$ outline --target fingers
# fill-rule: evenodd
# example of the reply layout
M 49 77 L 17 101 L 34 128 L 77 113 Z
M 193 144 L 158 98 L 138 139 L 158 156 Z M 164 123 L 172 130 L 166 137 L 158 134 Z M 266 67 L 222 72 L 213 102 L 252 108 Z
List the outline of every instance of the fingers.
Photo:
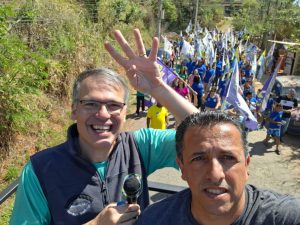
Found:
M 137 218 L 140 214 L 140 209 L 139 205 L 135 204 L 130 204 L 127 209 L 121 216 L 118 222 L 122 224 L 122 225 L 133 224 L 133 223 Z
M 136 56 L 135 55 L 128 43 L 125 39 L 122 34 L 119 30 L 115 30 L 114 33 L 115 38 L 116 40 L 120 45 L 124 52 L 127 56 L 128 58 L 132 58 Z
M 152 43 L 152 47 L 151 51 L 149 55 L 149 59 L 153 60 L 151 61 L 156 61 L 157 57 L 158 49 L 159 42 L 157 37 L 154 37 Z
M 137 46 L 137 48 L 139 56 L 143 56 L 147 54 L 146 53 L 142 37 L 141 36 L 139 29 L 134 29 L 134 33 L 135 39 Z
M 110 43 L 106 42 L 104 45 L 106 49 L 115 61 L 125 68 L 126 66 L 126 62 L 127 60 L 114 49 Z

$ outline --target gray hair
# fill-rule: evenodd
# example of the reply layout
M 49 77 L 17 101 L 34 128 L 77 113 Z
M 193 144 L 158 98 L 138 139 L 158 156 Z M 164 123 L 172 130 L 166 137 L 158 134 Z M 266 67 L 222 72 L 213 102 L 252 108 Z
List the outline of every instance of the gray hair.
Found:
M 79 74 L 74 83 L 73 87 L 72 102 L 73 104 L 77 104 L 79 100 L 79 97 L 80 89 L 82 81 L 89 77 L 94 76 L 102 77 L 103 83 L 110 85 L 114 87 L 118 87 L 124 90 L 124 102 L 127 103 L 129 96 L 129 91 L 128 86 L 126 81 L 122 76 L 111 70 L 106 68 L 102 68 L 98 69 L 93 69 L 87 70 Z
M 240 131 L 242 144 L 244 149 L 245 157 L 247 157 L 249 153 L 248 152 L 246 136 L 246 133 L 243 131 L 242 126 L 238 120 L 233 119 L 226 114 L 222 112 L 212 111 L 208 111 L 210 112 L 201 112 L 190 115 L 178 126 L 176 134 L 176 147 L 177 157 L 181 160 L 183 160 L 182 152 L 183 150 L 183 144 L 184 136 L 187 130 L 192 127 L 196 127 L 209 128 L 215 125 L 220 124 L 224 124 L 228 123 L 233 125 Z

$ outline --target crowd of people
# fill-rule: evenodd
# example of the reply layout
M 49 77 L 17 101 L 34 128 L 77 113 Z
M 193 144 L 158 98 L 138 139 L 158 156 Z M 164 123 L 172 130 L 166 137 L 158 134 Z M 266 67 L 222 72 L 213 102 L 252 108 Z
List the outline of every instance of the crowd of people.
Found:
M 66 141 L 61 144 L 41 151 L 31 156 L 22 173 L 20 180 L 10 224 L 14 225 L 25 224 L 87 224 L 108 225 L 183 224 L 224 225 L 251 224 L 260 225 L 267 224 L 278 225 L 284 224 L 295 225 L 300 223 L 300 200 L 292 196 L 280 194 L 270 190 L 263 190 L 248 184 L 250 157 L 247 148 L 245 136 L 241 124 L 224 112 L 218 111 L 221 99 L 218 84 L 222 77 L 209 79 L 207 91 L 203 89 L 203 93 L 196 91 L 193 95 L 197 101 L 191 102 L 190 85 L 186 78 L 181 78 L 170 87 L 161 78 L 160 69 L 157 63 L 158 39 L 154 37 L 150 54 L 147 56 L 139 29 L 134 29 L 134 34 L 136 45 L 136 51 L 130 46 L 120 31 L 116 30 L 113 34 L 123 53 L 122 55 L 109 43 L 104 44 L 106 49 L 113 59 L 125 69 L 128 80 L 137 91 L 150 94 L 157 100 L 156 109 L 149 108 L 149 128 L 153 119 L 151 115 L 164 111 L 163 106 L 174 116 L 178 125 L 177 132 L 173 129 L 155 129 L 145 128 L 130 132 L 121 132 L 126 119 L 127 102 L 129 95 L 128 86 L 124 78 L 113 71 L 105 68 L 84 71 L 78 75 L 73 87 L 71 114 L 75 123 L 69 127 Z M 149 196 L 147 178 L 152 172 L 165 167 L 181 168 L 182 177 L 188 184 L 189 188 L 149 207 Z M 122 201 L 127 198 L 122 190 L 125 178 L 131 174 L 140 174 L 141 183 L 136 202 L 131 203 Z M 206 75 L 205 60 L 195 62 L 197 69 L 190 65 L 193 61 L 182 64 L 193 77 L 191 86 L 199 87 Z M 163 121 L 167 112 L 164 112 Z M 213 80 L 212 86 L 209 80 Z
M 266 108 L 262 110 L 262 104 L 263 98 L 260 94 L 262 90 L 254 86 L 259 70 L 253 68 L 253 61 L 246 50 L 247 46 L 244 47 L 244 51 L 236 53 L 237 44 L 234 46 L 229 45 L 225 50 L 220 41 L 214 41 L 215 57 L 212 61 L 206 55 L 197 56 L 196 52 L 192 55 L 185 55 L 181 54 L 181 49 L 184 41 L 188 41 L 194 46 L 193 39 L 186 35 L 185 37 L 181 37 L 177 40 L 172 42 L 172 54 L 164 53 L 162 57 L 165 64 L 171 70 L 175 72 L 177 76 L 173 81 L 170 86 L 179 94 L 194 105 L 200 111 L 230 111 L 231 116 L 242 117 L 238 110 L 228 106 L 223 107 L 225 105 L 226 93 L 234 66 L 234 60 L 238 60 L 239 84 L 239 91 L 244 99 L 249 109 L 258 122 L 257 129 L 266 128 L 267 136 L 265 142 L 266 146 L 271 137 L 273 138 L 276 145 L 276 153 L 280 154 L 279 146 L 288 127 L 290 115 L 292 110 L 298 107 L 295 90 L 292 88 L 287 96 L 282 96 L 276 91 L 270 93 L 265 99 L 268 103 Z M 265 70 L 266 76 L 270 76 L 275 70 L 276 58 L 272 58 Z M 276 125 L 274 123 L 274 114 L 278 109 L 278 104 L 282 105 L 282 113 L 277 114 Z M 247 134 L 249 130 L 245 125 L 244 129 Z M 290 103 L 282 103 L 283 100 L 288 100 Z M 256 50 L 250 54 L 257 54 Z M 239 43 L 244 43 L 241 39 Z M 241 118 L 242 122 L 245 118 Z M 222 32 L 217 35 L 222 35 Z

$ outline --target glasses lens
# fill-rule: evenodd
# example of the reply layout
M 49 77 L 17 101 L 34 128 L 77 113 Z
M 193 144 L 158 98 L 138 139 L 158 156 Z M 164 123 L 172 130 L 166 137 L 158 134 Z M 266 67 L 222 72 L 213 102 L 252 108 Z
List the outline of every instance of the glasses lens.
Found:
M 123 103 L 115 102 L 108 102 L 104 105 L 106 105 L 106 108 L 109 113 L 119 113 L 122 109 L 124 106 L 124 104 Z
M 86 112 L 91 113 L 96 113 L 100 111 L 101 105 L 104 105 L 108 113 L 112 114 L 116 114 L 120 113 L 123 108 L 125 104 L 126 103 L 116 102 L 103 102 L 92 100 L 80 100 L 80 103 L 83 107 Z

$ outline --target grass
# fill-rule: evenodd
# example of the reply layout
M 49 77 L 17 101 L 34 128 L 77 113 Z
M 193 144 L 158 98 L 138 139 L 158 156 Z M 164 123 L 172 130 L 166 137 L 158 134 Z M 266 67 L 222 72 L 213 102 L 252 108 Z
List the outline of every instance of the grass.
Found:
M 10 219 L 13 207 L 15 196 L 14 194 L 13 196 L 8 199 L 2 204 L 0 208 L 1 208 L 0 213 L 0 225 L 5 225 L 9 224 Z

